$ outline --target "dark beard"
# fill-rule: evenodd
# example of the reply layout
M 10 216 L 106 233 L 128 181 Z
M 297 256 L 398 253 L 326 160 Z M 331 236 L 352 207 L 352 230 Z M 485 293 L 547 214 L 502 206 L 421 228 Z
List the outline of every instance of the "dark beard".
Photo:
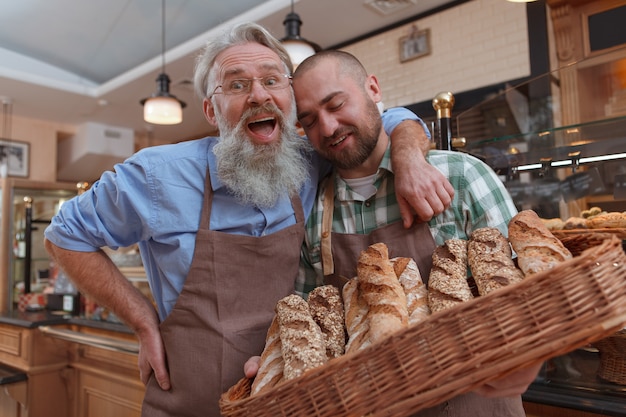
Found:
M 307 141 L 298 136 L 293 117 L 288 120 L 276 106 L 270 105 L 271 107 L 257 110 L 251 108 L 243 115 L 242 120 L 232 129 L 216 109 L 216 116 L 221 133 L 221 139 L 213 149 L 217 162 L 217 171 L 220 179 L 241 204 L 262 207 L 270 207 L 276 204 L 281 196 L 297 193 L 308 178 L 311 147 Z M 254 145 L 244 133 L 246 121 L 252 113 L 261 110 L 267 112 L 268 110 L 275 114 L 282 138 L 279 142 L 267 145 Z M 294 108 L 291 114 L 296 114 Z
M 351 127 L 347 127 L 336 132 L 330 140 L 333 141 L 337 138 L 349 132 L 351 132 L 357 140 L 356 149 L 346 150 L 340 154 L 336 153 L 328 153 L 324 152 L 324 157 L 331 161 L 333 165 L 340 169 L 348 170 L 358 167 L 366 161 L 376 147 L 382 126 L 382 122 L 379 111 L 375 103 L 368 100 L 364 117 L 368 122 L 363 124 L 364 128 Z

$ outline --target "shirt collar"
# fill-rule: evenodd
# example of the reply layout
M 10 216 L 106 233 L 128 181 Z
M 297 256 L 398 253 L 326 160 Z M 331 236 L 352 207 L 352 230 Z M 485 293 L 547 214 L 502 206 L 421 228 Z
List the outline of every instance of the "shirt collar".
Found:
M 213 151 L 213 147 L 218 143 L 220 139 L 219 137 L 214 137 L 209 146 L 208 151 L 207 157 L 210 175 L 211 185 L 213 191 L 217 191 L 225 186 L 220 179 L 217 170 L 217 166 L 216 157 Z
M 391 144 L 389 142 L 378 168 L 376 175 L 375 186 L 380 182 L 381 178 L 389 174 L 393 174 L 393 171 L 391 161 Z M 355 200 L 355 193 L 350 189 L 345 181 L 337 175 L 335 175 L 335 182 L 336 194 L 339 200 Z

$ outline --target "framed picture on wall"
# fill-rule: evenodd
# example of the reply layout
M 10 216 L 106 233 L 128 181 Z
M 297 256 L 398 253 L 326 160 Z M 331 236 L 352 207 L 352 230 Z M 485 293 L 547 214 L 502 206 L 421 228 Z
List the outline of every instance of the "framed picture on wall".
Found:
M 431 53 L 430 40 L 430 29 L 418 30 L 416 26 L 413 26 L 410 34 L 399 39 L 400 57 L 400 62 L 404 62 L 425 56 Z
M 28 177 L 29 173 L 29 143 L 25 142 L 17 141 L 6 139 L 0 139 L 0 177 L 12 176 L 15 177 Z

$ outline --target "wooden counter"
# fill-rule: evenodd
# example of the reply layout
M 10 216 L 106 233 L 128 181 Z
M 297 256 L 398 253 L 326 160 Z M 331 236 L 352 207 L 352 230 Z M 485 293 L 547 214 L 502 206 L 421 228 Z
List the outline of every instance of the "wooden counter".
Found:
M 125 326 L 106 323 L 91 323 L 41 312 L 37 313 L 23 313 L 0 316 L 0 367 L 7 366 L 27 377 L 9 381 L 0 389 L 0 415 L 4 417 L 99 417 L 140 416 L 142 402 L 145 390 L 140 380 L 137 364 L 138 345 L 135 336 Z

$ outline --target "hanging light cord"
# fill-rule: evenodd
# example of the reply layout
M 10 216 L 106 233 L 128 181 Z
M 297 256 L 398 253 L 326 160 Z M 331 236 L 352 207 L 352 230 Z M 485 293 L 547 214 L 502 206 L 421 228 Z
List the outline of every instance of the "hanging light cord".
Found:
M 162 0 L 162 34 L 161 32 L 162 38 L 162 73 L 165 73 L 165 21 L 165 0 Z
M 11 139 L 11 126 L 12 106 L 12 102 L 8 99 L 3 99 L 2 104 L 3 102 L 3 138 L 7 139 Z

